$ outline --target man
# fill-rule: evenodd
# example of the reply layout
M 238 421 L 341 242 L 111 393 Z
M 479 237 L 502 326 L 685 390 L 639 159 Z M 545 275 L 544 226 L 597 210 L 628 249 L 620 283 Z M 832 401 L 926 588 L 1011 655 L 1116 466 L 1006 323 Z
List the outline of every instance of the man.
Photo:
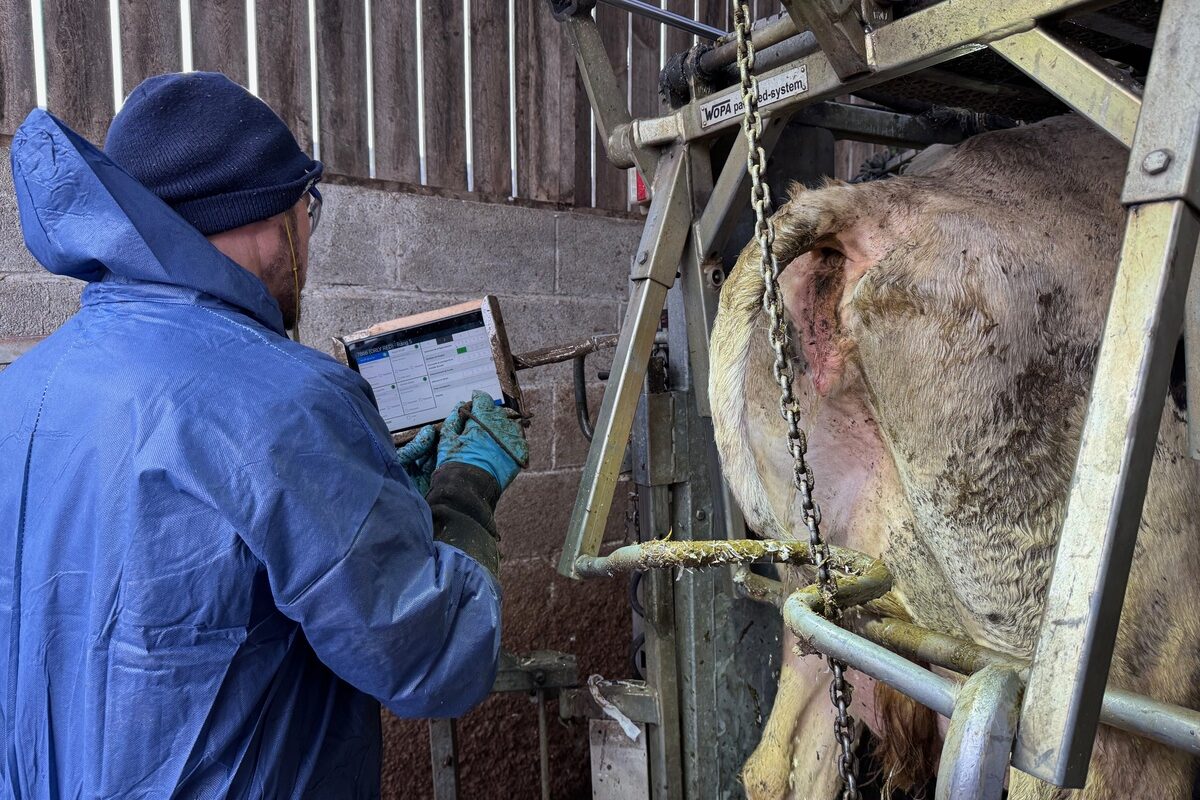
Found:
M 379 702 L 403 717 L 456 717 L 482 700 L 494 680 L 499 640 L 499 595 L 492 509 L 528 454 L 519 428 L 484 395 L 421 438 L 398 459 L 367 385 L 357 374 L 284 336 L 299 314 L 311 226 L 318 219 L 321 164 L 305 156 L 284 124 L 267 106 L 221 75 L 193 73 L 150 78 L 130 95 L 101 152 L 43 111 L 34 111 L 13 138 L 13 175 L 27 247 L 49 271 L 88 281 L 78 314 L 0 376 L 0 785 L 13 797 L 371 797 L 379 794 L 380 743 Z M 429 488 L 427 503 L 413 481 Z

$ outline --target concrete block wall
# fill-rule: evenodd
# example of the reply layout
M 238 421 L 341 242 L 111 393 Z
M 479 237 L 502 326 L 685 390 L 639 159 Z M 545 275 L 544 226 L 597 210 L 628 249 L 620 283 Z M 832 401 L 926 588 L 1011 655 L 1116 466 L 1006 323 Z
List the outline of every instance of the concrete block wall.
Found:
M 407 193 L 381 181 L 328 182 L 320 227 L 311 243 L 310 272 L 302 303 L 301 333 L 306 344 L 328 351 L 330 337 L 380 321 L 489 294 L 498 295 L 513 349 L 520 352 L 617 330 L 625 299 L 629 266 L 642 226 L 637 220 L 593 213 L 482 203 L 458 198 Z M 588 447 L 577 427 L 569 365 L 557 365 L 519 374 L 531 420 L 531 466 L 503 496 L 497 513 L 503 559 L 504 615 L 503 646 L 517 652 L 554 649 L 578 654 L 581 676 L 628 677 L 629 611 L 624 580 L 579 583 L 558 577 L 554 569 Z M 459 723 L 462 796 L 476 798 L 538 797 L 537 707 L 525 696 L 493 696 Z M 0 140 L 0 337 L 47 334 L 75 312 L 82 283 L 46 274 L 23 247 L 12 186 L 7 145 Z M 398 720 L 385 713 L 384 798 L 432 798 L 427 730 L 423 722 Z M 554 798 L 589 798 L 587 723 L 560 724 L 552 717 L 550 728 Z M 625 502 L 619 493 L 607 538 L 611 543 L 623 538 Z M 594 378 L 609 358 L 589 358 L 593 415 L 604 387 Z

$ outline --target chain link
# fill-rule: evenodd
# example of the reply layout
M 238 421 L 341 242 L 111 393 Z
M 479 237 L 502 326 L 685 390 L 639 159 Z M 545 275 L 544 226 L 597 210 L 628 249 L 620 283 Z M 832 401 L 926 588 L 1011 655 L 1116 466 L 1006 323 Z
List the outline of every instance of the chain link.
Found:
M 820 509 L 813 500 L 814 475 L 806 460 L 807 440 L 800 423 L 799 404 L 793 393 L 792 354 L 787 319 L 778 284 L 780 269 L 774 250 L 774 228 L 770 219 L 771 205 L 770 191 L 764 176 L 766 157 L 759 141 L 763 124 L 758 110 L 757 81 L 753 73 L 755 55 L 750 37 L 749 9 L 746 3 L 733 0 L 737 47 L 737 57 L 744 107 L 742 130 L 748 145 L 747 167 L 751 182 L 751 203 L 755 213 L 755 237 L 760 250 L 760 270 L 764 284 L 763 307 L 768 316 L 769 339 L 774 353 L 773 374 L 780 390 L 780 412 L 788 426 L 787 441 L 794 465 L 794 486 L 799 493 L 810 545 L 816 564 L 818 585 L 824 599 L 824 616 L 833 619 L 839 615 L 835 602 L 836 585 L 830 570 L 828 548 L 820 533 Z M 842 800 L 859 800 L 857 780 L 858 768 L 855 752 L 854 721 L 849 712 L 852 688 L 845 676 L 846 664 L 830 659 L 833 676 L 830 687 L 830 697 L 836 713 L 834 731 L 839 749 L 838 771 L 843 782 Z

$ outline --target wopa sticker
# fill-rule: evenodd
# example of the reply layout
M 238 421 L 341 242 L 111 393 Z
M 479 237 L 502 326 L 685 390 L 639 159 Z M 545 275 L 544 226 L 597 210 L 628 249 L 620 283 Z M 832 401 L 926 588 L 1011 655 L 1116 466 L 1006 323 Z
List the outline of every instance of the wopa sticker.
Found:
M 790 97 L 808 91 L 807 66 L 803 64 L 792 69 L 771 77 L 758 80 L 758 103 L 760 108 L 766 107 Z M 740 88 L 703 102 L 700 107 L 701 128 L 706 128 L 732 118 L 744 115 L 745 107 Z

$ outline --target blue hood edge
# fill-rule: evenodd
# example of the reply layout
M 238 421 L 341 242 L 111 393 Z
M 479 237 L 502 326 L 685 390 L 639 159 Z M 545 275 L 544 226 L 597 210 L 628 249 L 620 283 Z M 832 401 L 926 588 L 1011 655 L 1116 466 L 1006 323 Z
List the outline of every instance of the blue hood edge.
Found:
M 123 278 L 174 285 L 203 292 L 238 307 L 281 335 L 285 333 L 280 308 L 261 280 L 221 253 L 199 232 L 150 191 L 114 163 L 104 153 L 45 110 L 34 109 L 13 136 L 11 156 L 13 178 L 24 239 L 29 250 L 48 272 L 91 282 L 102 280 L 109 273 Z

